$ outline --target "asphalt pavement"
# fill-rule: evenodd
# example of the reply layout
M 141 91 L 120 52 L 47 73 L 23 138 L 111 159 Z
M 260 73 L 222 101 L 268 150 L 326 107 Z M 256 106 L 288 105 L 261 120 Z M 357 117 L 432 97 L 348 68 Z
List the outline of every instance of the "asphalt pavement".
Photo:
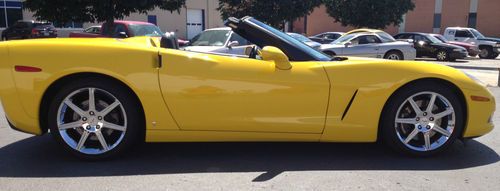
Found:
M 145 144 L 137 147 L 125 156 L 114 160 L 101 162 L 87 162 L 81 161 L 64 152 L 49 135 L 37 137 L 15 131 L 7 127 L 4 119 L 0 117 L 0 190 L 170 190 L 500 190 L 500 168 L 498 151 L 500 151 L 500 130 L 496 128 L 485 136 L 463 143 L 458 141 L 447 151 L 437 156 L 429 158 L 415 158 L 402 156 L 393 152 L 381 144 L 313 143 L 167 143 Z M 500 100 L 500 87 L 490 87 L 497 100 Z M 494 74 L 489 74 L 482 71 L 478 71 L 478 77 L 483 80 Z M 494 117 L 495 126 L 500 127 L 500 115 L 498 111 Z M 463 64 L 475 64 L 466 60 Z M 0 106 L 0 116 L 4 115 Z M 499 60 L 492 60 L 493 64 Z

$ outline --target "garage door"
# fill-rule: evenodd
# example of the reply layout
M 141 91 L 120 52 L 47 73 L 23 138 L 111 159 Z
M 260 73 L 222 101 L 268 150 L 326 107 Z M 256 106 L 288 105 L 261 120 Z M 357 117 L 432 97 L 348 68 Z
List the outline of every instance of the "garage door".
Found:
M 200 9 L 188 9 L 187 12 L 187 35 L 188 39 L 191 39 L 192 38 L 203 31 L 204 29 L 204 10 Z

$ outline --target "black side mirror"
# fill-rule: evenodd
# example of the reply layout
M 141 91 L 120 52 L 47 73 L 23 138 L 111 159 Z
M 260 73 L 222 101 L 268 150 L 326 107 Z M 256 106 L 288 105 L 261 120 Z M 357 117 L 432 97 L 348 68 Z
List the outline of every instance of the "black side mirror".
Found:
M 119 32 L 118 37 L 121 38 L 128 38 L 128 34 L 127 36 L 126 32 Z
M 179 46 L 177 37 L 172 33 L 165 33 L 162 37 L 160 43 L 160 47 L 164 48 L 173 49 L 179 49 Z

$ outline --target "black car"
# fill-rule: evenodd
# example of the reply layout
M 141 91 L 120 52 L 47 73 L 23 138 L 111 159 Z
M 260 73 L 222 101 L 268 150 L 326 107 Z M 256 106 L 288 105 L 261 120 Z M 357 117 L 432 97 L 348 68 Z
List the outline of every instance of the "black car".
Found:
M 444 43 L 438 39 L 429 34 L 425 33 L 401 33 L 394 36 L 395 39 L 406 39 L 410 40 L 414 43 L 414 47 L 417 51 L 417 57 L 428 57 L 435 58 L 439 61 L 454 61 L 457 59 L 462 59 L 466 57 L 468 53 L 466 49 L 462 47 L 454 45 Z
M 328 44 L 334 41 L 344 34 L 345 33 L 337 32 L 324 32 L 326 33 L 316 34 L 318 35 L 307 37 L 313 41 L 317 42 L 321 44 Z
M 2 40 L 26 39 L 37 38 L 53 38 L 57 37 L 57 31 L 54 26 L 50 23 L 46 22 L 26 21 L 17 21 L 16 23 L 3 31 L 1 37 Z

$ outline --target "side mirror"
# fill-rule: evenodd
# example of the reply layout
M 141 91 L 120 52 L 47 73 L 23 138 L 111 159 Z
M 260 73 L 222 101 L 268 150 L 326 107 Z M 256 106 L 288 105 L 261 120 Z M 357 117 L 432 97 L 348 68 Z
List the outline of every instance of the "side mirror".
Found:
M 261 55 L 263 60 L 268 61 L 273 61 L 275 64 L 276 68 L 283 70 L 290 70 L 292 67 L 288 57 L 279 49 L 275 47 L 271 46 L 265 46 L 261 51 Z
M 427 42 L 420 40 L 422 41 L 418 41 L 418 45 L 420 46 L 424 46 L 426 43 Z
M 239 42 L 237 41 L 231 41 L 227 46 L 228 48 L 232 48 L 232 47 L 240 45 L 239 44 Z
M 352 42 L 347 42 L 344 44 L 346 48 L 352 46 Z
M 127 36 L 126 32 L 119 32 L 118 37 L 121 38 L 128 38 L 128 34 Z

